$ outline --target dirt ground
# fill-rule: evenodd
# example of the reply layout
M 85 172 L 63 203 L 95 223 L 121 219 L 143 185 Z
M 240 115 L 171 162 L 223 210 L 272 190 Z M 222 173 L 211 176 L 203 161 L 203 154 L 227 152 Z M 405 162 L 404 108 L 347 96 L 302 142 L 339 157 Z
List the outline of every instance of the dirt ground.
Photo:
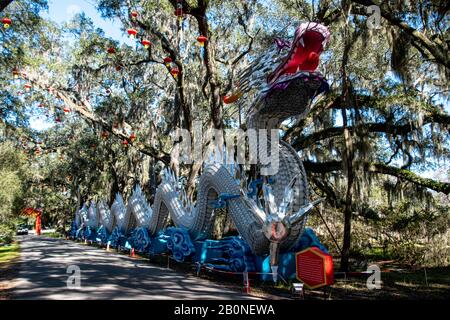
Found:
M 336 272 L 335 277 L 335 284 L 329 287 L 313 290 L 305 289 L 305 300 L 393 300 L 397 299 L 404 300 L 417 300 L 450 299 L 450 267 L 414 269 L 393 263 L 388 264 L 381 262 L 381 289 L 367 289 L 367 274 L 345 276 Z M 292 280 L 287 283 L 280 283 L 274 287 L 273 282 L 263 282 L 255 278 L 251 278 L 251 294 L 257 296 L 269 299 L 292 299 L 291 288 Z M 232 287 L 238 290 L 244 290 L 242 276 L 228 276 L 225 280 L 222 274 L 201 270 L 200 276 L 220 283 L 227 287 Z M 196 275 L 197 271 L 195 266 L 175 262 L 171 260 L 170 267 L 177 270 Z M 167 265 L 167 257 L 152 258 L 151 263 L 156 263 L 162 265 Z

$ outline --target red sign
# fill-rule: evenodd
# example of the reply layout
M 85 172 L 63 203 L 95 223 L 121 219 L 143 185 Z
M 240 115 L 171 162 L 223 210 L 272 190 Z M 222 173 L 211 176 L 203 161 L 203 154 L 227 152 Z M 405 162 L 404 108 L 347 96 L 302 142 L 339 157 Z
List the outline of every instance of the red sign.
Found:
M 41 233 L 41 213 L 39 213 L 36 218 L 35 227 L 37 236 L 38 235 L 42 234 Z
M 311 247 L 296 254 L 296 271 L 297 279 L 303 282 L 308 288 L 313 289 L 328 285 L 332 285 L 334 281 L 333 263 L 332 256 L 315 247 Z

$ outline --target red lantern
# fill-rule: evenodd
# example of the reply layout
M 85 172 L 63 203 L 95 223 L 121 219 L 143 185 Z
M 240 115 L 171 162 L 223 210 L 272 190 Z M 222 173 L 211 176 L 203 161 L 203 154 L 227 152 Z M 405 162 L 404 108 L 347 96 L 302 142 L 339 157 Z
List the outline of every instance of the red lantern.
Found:
M 183 17 L 184 13 L 183 9 L 181 8 L 177 8 L 174 13 L 175 15 L 176 16 L 181 19 Z
M 137 138 L 135 134 L 133 133 L 132 132 L 129 138 L 133 143 Z
M 127 30 L 128 33 L 130 37 L 130 39 L 134 39 L 136 37 L 137 33 L 138 33 L 136 29 L 131 28 Z
M 168 67 L 169 67 L 173 60 L 169 57 L 165 57 L 167 58 L 164 58 L 164 62 L 167 68 Z
M 136 20 L 136 19 L 138 16 L 138 12 L 134 11 L 132 11 L 131 14 L 132 20 Z
M 181 23 L 184 15 L 184 11 L 182 7 L 183 6 L 179 6 L 174 12 L 175 16 L 177 16 L 179 20 L 180 24 Z
M 178 76 L 180 72 L 178 68 L 174 67 L 176 68 L 172 68 L 170 72 L 175 79 L 177 79 Z
M 113 47 L 111 47 L 107 49 L 108 54 L 112 55 L 116 53 L 116 49 Z
M 128 140 L 127 141 L 126 139 L 122 141 L 122 145 L 125 147 L 127 147 L 129 143 Z
M 72 110 L 70 108 L 66 106 L 67 107 L 64 107 L 63 111 L 66 113 L 68 113 Z
M 35 226 L 36 233 L 37 235 L 41 235 L 41 231 L 42 215 L 42 209 L 38 209 L 38 213 L 36 217 Z
M 142 42 L 141 42 L 143 46 L 147 49 L 150 47 L 151 43 L 149 40 L 144 40 L 146 39 L 142 40 Z
M 5 17 L 4 19 L 3 17 L 1 21 L 5 29 L 9 28 L 12 23 L 12 20 L 9 18 Z
M 241 91 L 240 93 L 239 91 L 238 93 L 223 97 L 223 102 L 226 104 L 230 104 L 236 102 L 242 95 Z
M 30 92 L 30 91 L 32 87 L 32 85 L 28 83 L 24 85 L 25 90 L 26 92 Z
M 200 44 L 201 47 L 203 47 L 207 40 L 207 37 L 202 35 L 198 37 L 197 40 Z
M 102 139 L 106 140 L 109 136 L 109 133 L 105 131 L 103 131 L 101 135 Z
M 13 73 L 13 75 L 14 79 L 18 79 L 20 74 L 20 72 L 16 69 L 18 68 L 15 68 L 12 73 Z
M 183 0 L 177 0 L 176 9 L 174 13 L 179 19 L 180 24 L 181 24 L 183 17 L 184 13 L 183 8 Z

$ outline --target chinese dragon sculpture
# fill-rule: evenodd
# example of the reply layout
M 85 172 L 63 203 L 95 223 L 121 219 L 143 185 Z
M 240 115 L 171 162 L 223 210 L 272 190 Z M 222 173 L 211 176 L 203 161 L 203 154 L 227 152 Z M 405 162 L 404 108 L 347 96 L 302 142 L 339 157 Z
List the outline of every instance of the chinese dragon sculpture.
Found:
M 97 228 L 97 241 L 118 247 L 129 248 L 152 254 L 171 252 L 175 260 L 184 261 L 188 256 L 197 262 L 233 271 L 254 270 L 259 261 L 265 260 L 276 280 L 281 256 L 299 249 L 300 244 L 305 245 L 305 237 L 309 236 L 307 243 L 319 245 L 317 238 L 304 231 L 308 213 L 320 200 L 310 202 L 305 170 L 297 153 L 290 145 L 281 141 L 276 146 L 279 156 L 269 164 L 257 164 L 258 175 L 247 185 L 248 179 L 241 171 L 241 182 L 235 178 L 235 172 L 223 163 L 214 163 L 205 166 L 198 182 L 195 204 L 189 200 L 174 173 L 169 169 L 163 170 L 162 181 L 157 188 L 152 207 L 146 200 L 141 188 L 137 186 L 126 204 L 118 193 L 110 210 L 104 202 L 94 203 L 77 211 L 73 229 L 73 237 L 84 237 L 92 240 L 93 229 Z M 277 39 L 272 50 L 255 60 L 239 74 L 238 80 L 230 94 L 223 100 L 227 103 L 239 102 L 249 111 L 247 117 L 247 129 L 278 129 L 281 123 L 291 117 L 305 117 L 309 110 L 313 99 L 318 95 L 328 90 L 328 83 L 317 70 L 320 55 L 329 41 L 330 34 L 326 27 L 316 23 L 303 23 L 297 29 L 292 43 Z M 225 206 L 240 236 L 219 240 L 211 240 L 217 209 Z M 266 140 L 257 142 L 257 150 L 271 143 L 269 134 Z M 174 226 L 168 228 L 170 219 Z

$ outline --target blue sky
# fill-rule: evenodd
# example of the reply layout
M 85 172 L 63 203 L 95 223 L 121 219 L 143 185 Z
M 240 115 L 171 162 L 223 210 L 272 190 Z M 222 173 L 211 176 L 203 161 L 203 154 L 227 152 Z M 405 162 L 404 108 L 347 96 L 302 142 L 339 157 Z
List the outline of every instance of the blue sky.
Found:
M 80 0 L 76 1 L 72 0 L 49 0 L 49 12 L 43 16 L 45 16 L 59 23 L 61 23 L 70 20 L 76 13 L 83 12 L 94 21 L 95 25 L 104 30 L 107 36 L 116 39 L 120 39 L 124 37 L 120 29 L 120 22 L 116 21 L 102 19 L 95 6 L 95 1 L 91 0 Z

